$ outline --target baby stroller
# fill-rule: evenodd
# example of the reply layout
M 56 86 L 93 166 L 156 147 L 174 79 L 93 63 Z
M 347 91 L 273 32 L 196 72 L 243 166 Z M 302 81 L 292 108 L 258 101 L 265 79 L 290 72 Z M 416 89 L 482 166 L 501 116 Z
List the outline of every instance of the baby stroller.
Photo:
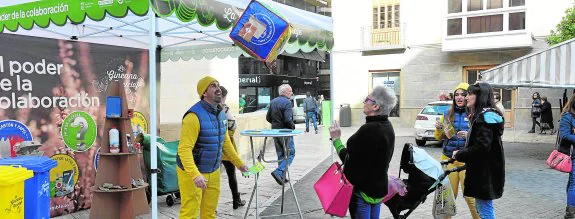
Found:
M 395 219 L 405 219 L 421 204 L 425 201 L 428 195 L 436 190 L 441 185 L 448 184 L 449 182 L 446 176 L 453 172 L 458 172 L 464 170 L 465 166 L 459 167 L 444 171 L 441 165 L 445 165 L 454 161 L 454 160 L 445 161 L 441 163 L 428 155 L 424 150 L 414 146 L 410 143 L 406 143 L 402 151 L 400 166 L 400 175 L 402 170 L 409 175 L 408 178 L 403 180 L 407 188 L 407 194 L 404 196 L 397 194 L 384 203 L 389 209 Z M 409 210 L 404 214 L 400 213 L 405 210 Z
M 167 194 L 166 200 L 167 206 L 173 206 L 180 198 L 179 188 L 177 179 L 176 166 L 176 157 L 179 141 L 167 142 L 158 136 L 157 141 L 157 167 L 158 171 L 157 176 L 157 184 L 158 182 L 157 190 L 158 196 Z M 151 165 L 151 158 L 150 135 L 140 134 L 135 141 L 141 142 L 143 150 L 144 160 L 146 167 L 146 172 L 150 173 Z M 147 189 L 148 203 L 151 199 L 151 188 L 150 185 Z M 149 183 L 151 180 L 151 174 L 147 174 Z

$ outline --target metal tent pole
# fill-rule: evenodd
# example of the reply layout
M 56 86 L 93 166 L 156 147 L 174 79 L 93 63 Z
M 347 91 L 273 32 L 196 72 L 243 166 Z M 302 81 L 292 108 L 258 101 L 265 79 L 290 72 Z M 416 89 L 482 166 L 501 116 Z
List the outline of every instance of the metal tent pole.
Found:
M 334 118 L 335 105 L 334 90 L 334 80 L 333 67 L 334 69 L 333 62 L 333 48 L 332 51 L 328 54 L 330 54 L 330 101 L 331 105 L 330 118 L 332 121 L 333 124 Z M 333 145 L 330 145 L 331 151 L 331 163 L 335 162 L 334 161 L 334 149 Z
M 150 23 L 150 29 L 149 34 L 150 38 L 149 49 L 149 72 L 150 94 L 150 125 L 151 143 L 150 141 L 151 149 L 151 189 L 152 211 L 152 219 L 157 219 L 158 212 L 157 203 L 157 149 L 156 145 L 157 131 L 157 102 L 156 89 L 157 91 L 156 82 L 156 57 L 157 39 L 156 35 L 157 27 L 157 22 L 156 18 L 155 13 L 151 7 L 153 7 L 150 3 L 150 7 L 148 12 Z

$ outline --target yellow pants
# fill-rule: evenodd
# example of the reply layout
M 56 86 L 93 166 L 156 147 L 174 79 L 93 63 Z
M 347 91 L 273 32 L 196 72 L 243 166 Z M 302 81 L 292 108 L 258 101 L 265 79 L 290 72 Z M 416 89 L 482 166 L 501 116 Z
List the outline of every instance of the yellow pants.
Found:
M 197 219 L 199 214 L 201 219 L 216 219 L 216 211 L 219 199 L 220 191 L 220 168 L 211 173 L 202 173 L 203 177 L 207 180 L 207 189 L 203 190 L 195 186 L 194 180 L 186 173 L 177 166 L 177 173 L 181 199 L 181 205 L 179 218 L 186 219 Z
M 453 190 L 454 196 L 456 199 L 458 197 L 459 187 L 460 184 L 461 186 L 461 191 L 464 191 L 465 170 L 463 170 L 463 171 L 451 173 L 448 177 Z M 480 219 L 475 204 L 475 198 L 463 196 L 470 210 L 473 219 Z M 447 165 L 447 169 L 451 169 L 465 165 L 464 164 L 464 163 L 456 161 L 454 163 L 450 164 Z M 449 158 L 443 154 L 441 156 L 441 160 L 448 160 Z

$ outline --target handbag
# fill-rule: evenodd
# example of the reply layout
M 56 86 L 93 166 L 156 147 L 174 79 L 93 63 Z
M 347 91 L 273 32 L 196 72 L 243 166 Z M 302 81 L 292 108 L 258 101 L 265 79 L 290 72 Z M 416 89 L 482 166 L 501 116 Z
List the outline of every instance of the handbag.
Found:
M 350 201 L 353 191 L 353 185 L 348 181 L 343 173 L 343 167 L 338 162 L 334 162 L 328 169 L 319 179 L 314 185 L 314 189 L 316 192 L 321 203 L 325 213 L 331 215 L 341 217 L 345 217 L 348 210 Z
M 571 156 L 560 152 L 557 149 L 552 152 L 547 160 L 547 164 L 549 167 L 561 172 L 570 173 L 572 172 L 572 161 Z
M 557 135 L 556 146 L 557 144 L 557 149 L 553 150 L 546 162 L 549 167 L 558 171 L 567 173 L 571 173 L 572 171 L 572 158 L 571 160 L 572 149 L 571 144 L 567 145 L 570 147 L 569 155 L 566 154 L 562 152 L 565 146 L 565 144 L 560 137 L 560 132 L 558 132 Z

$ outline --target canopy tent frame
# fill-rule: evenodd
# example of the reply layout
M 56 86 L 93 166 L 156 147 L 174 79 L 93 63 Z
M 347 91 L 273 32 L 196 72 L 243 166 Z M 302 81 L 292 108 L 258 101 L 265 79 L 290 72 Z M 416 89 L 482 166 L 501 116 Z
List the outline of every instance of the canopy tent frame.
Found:
M 208 26 L 217 26 L 219 30 L 211 30 L 202 24 L 199 16 L 188 21 L 184 21 L 181 17 L 171 16 L 173 12 L 159 16 L 158 9 L 154 7 L 154 0 L 150 3 L 146 0 L 149 4 L 145 12 L 140 5 L 137 12 L 127 6 L 121 6 L 127 8 L 124 16 L 115 12 L 105 11 L 103 18 L 95 19 L 86 11 L 82 19 L 76 15 L 64 17 L 64 23 L 58 23 L 59 18 L 50 17 L 47 21 L 37 21 L 17 23 L 14 29 L 14 23 L 4 23 L 0 20 L 0 33 L 5 33 L 4 29 L 18 34 L 18 27 L 27 30 L 42 30 L 71 41 L 87 41 L 87 40 L 118 37 L 132 41 L 149 50 L 149 57 L 150 103 L 157 103 L 157 53 L 158 49 L 169 48 L 195 41 L 211 43 L 210 45 L 236 46 L 228 37 L 221 37 L 222 34 L 229 34 L 231 27 L 229 26 L 225 29 L 221 29 L 219 24 L 212 24 Z M 318 33 L 312 33 L 307 40 L 317 40 L 324 36 L 324 42 L 316 41 L 313 45 L 304 40 L 302 45 L 302 38 L 313 26 L 300 31 L 292 43 L 300 47 L 302 52 L 304 46 L 309 46 L 313 50 L 325 50 L 329 52 L 333 46 L 333 36 L 330 24 L 328 29 L 315 28 L 319 29 L 322 34 L 327 33 L 327 37 Z M 151 145 L 156 145 L 157 129 L 157 104 L 150 104 L 150 125 Z M 153 194 L 157 194 L 157 159 L 151 159 L 151 189 Z M 51 29 L 49 24 L 55 24 L 59 27 L 68 26 L 77 29 L 72 31 L 75 34 L 67 34 Z M 154 219 L 158 217 L 157 195 L 151 195 L 152 217 Z M 100 22 L 105 19 L 120 23 L 115 25 L 101 25 L 86 23 L 86 21 Z M 163 30 L 159 29 L 159 21 L 165 21 L 176 26 Z M 162 44 L 164 36 L 179 39 L 182 41 Z M 129 12 L 140 18 L 132 21 L 125 20 Z M 151 147 L 151 157 L 157 157 L 157 147 Z M 301 11 L 273 2 L 273 4 L 288 8 L 291 13 Z M 149 30 L 137 25 L 145 21 L 149 23 Z M 15 4 L 11 6 L 21 6 L 29 4 L 41 4 L 37 2 Z M 239 17 L 237 7 L 232 5 L 231 11 Z M 190 34 L 202 34 L 202 37 L 185 37 Z M 310 18 L 312 23 L 319 23 L 322 19 Z M 69 0 L 65 0 L 58 3 L 66 2 L 70 4 L 76 4 Z M 147 37 L 149 43 L 137 38 Z M 121 34 L 114 31 L 128 32 L 132 34 Z M 194 28 L 200 22 L 202 29 Z M 210 10 L 206 8 L 198 8 L 198 10 Z M 218 4 L 226 4 L 219 2 L 223 0 L 217 0 Z M 42 4 L 47 3 L 51 3 L 43 0 Z M 272 3 L 270 0 L 261 1 Z M 334 108 L 332 103 L 332 115 Z M 333 159 L 333 147 L 332 149 L 332 161 Z M 230 21 L 229 17 L 223 16 Z M 138 0 L 141 4 L 143 0 Z M 123 4 L 115 2 L 113 4 Z M 300 15 L 304 17 L 310 15 Z

